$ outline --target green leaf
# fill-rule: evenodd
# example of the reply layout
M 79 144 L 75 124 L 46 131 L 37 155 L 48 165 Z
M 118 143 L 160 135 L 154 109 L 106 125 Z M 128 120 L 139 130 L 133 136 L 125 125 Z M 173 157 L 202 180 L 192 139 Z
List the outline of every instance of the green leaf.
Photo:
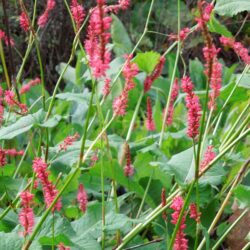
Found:
M 84 72 L 87 70 L 87 66 L 85 65 L 83 61 L 84 61 L 84 57 L 82 56 L 84 56 L 82 51 L 78 51 L 77 55 L 76 70 L 75 68 L 76 78 L 76 83 L 77 85 L 81 85 L 82 86 L 84 82 L 83 79 Z
M 138 53 L 134 60 L 134 61 L 138 66 L 140 70 L 145 72 L 148 74 L 152 73 L 152 72 L 157 64 L 158 64 L 160 58 L 160 54 L 156 52 L 152 51 L 148 52 L 142 53 Z
M 195 84 L 195 86 L 199 89 L 204 89 L 206 85 L 206 77 L 204 73 L 204 67 L 202 63 L 197 58 L 194 60 L 190 60 L 189 62 L 190 76 L 192 80 Z
M 250 1 L 248 0 L 217 0 L 216 3 L 215 10 L 219 15 L 226 16 L 233 16 L 241 12 L 246 11 L 250 11 Z
M 133 46 L 128 34 L 124 26 L 118 17 L 114 15 L 112 15 L 112 20 L 113 20 L 111 28 L 111 33 L 112 39 L 114 46 L 114 50 L 117 56 L 120 56 L 126 54 L 130 54 L 132 50 Z
M 22 248 L 23 242 L 22 238 L 16 233 L 12 232 L 13 233 L 4 233 L 0 232 L 0 249 L 5 250 L 17 250 Z
M 73 67 L 69 65 L 65 71 L 63 76 L 63 80 L 67 83 L 69 82 L 75 84 L 76 82 L 76 71 L 74 67 L 73 69 Z M 57 74 L 61 74 L 64 70 L 67 65 L 68 64 L 61 62 L 63 63 L 59 63 L 56 67 L 56 71 L 59 73 Z
M 210 20 L 208 24 L 209 30 L 211 32 L 217 33 L 226 37 L 232 37 L 232 33 L 227 29 L 227 27 L 222 24 L 215 18 L 214 14 L 214 12 L 211 16 Z
M 72 101 L 82 104 L 86 104 L 88 102 L 90 94 L 86 89 L 84 92 L 85 93 L 69 93 L 71 92 L 57 94 L 56 97 L 59 99 L 68 101 Z
M 234 190 L 235 197 L 236 197 L 240 205 L 241 210 L 242 209 L 246 207 L 250 207 L 250 198 L 249 200 L 250 194 L 250 187 L 248 186 L 242 185 L 237 186 Z
M 34 114 L 32 114 L 22 117 L 14 123 L 6 127 L 2 127 L 0 130 L 0 140 L 6 140 L 11 139 L 23 133 L 28 131 L 36 124 L 42 123 L 45 117 L 45 112 L 41 110 L 40 110 Z

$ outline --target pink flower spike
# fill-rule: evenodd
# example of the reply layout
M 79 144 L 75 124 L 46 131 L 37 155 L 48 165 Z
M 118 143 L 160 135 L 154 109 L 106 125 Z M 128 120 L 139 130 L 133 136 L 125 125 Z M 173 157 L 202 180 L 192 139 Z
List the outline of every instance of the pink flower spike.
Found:
M 188 240 L 184 237 L 186 236 L 184 232 L 184 230 L 186 226 L 185 222 L 186 218 L 186 215 L 184 215 L 182 219 L 181 224 L 177 233 L 176 236 L 173 249 L 176 250 L 187 250 L 188 248 Z M 184 202 L 183 198 L 180 196 L 178 196 L 174 198 L 173 199 L 172 203 L 170 207 L 171 208 L 175 211 L 171 214 L 172 218 L 171 223 L 175 225 L 177 224 Z
M 116 97 L 114 101 L 113 102 L 113 111 L 116 116 L 124 116 L 126 113 L 126 109 L 128 105 L 128 95 L 127 91 L 123 90 L 123 91 L 120 96 Z
M 20 27 L 26 32 L 28 31 L 30 27 L 29 20 L 29 19 L 26 13 L 24 12 L 22 12 L 20 16 Z
M 4 151 L 1 147 L 0 149 L 0 168 L 3 168 L 6 164 L 6 156 L 5 149 Z
M 24 191 L 26 192 L 22 192 L 20 195 L 22 207 L 21 213 L 20 211 L 19 215 L 19 219 L 20 223 L 23 227 L 24 228 L 24 232 L 20 233 L 25 237 L 27 235 L 32 233 L 32 231 L 34 224 L 34 213 L 31 207 L 30 208 L 33 198 L 35 196 L 28 191 Z
M 105 97 L 109 95 L 111 87 L 110 82 L 111 84 L 111 79 L 110 78 L 106 78 L 104 82 L 104 86 L 102 91 L 104 96 L 105 96 Z
M 70 146 L 79 138 L 80 138 L 79 134 L 77 133 L 76 133 L 72 136 L 68 136 L 64 139 L 63 143 L 59 145 L 60 151 L 62 150 L 66 151 L 68 147 L 69 146 Z
M 6 155 L 13 156 L 21 156 L 25 153 L 24 152 L 23 150 L 19 151 L 18 151 L 15 149 L 8 149 L 6 150 L 5 151 Z
M 4 99 L 7 104 L 11 107 L 15 105 L 16 105 L 16 103 L 14 99 L 15 98 L 15 94 L 14 92 L 10 90 L 6 90 L 5 93 Z
M 147 97 L 147 112 L 146 127 L 148 131 L 155 131 L 156 128 L 155 125 L 153 118 L 152 112 L 152 108 L 151 101 L 150 97 Z
M 148 92 L 150 89 L 154 81 L 158 78 L 159 78 L 162 72 L 164 65 L 165 61 L 165 57 L 161 56 L 159 61 L 158 63 L 155 67 L 152 73 L 146 77 L 145 81 L 144 82 L 144 93 Z
M 78 190 L 77 199 L 79 206 L 80 210 L 84 213 L 86 212 L 88 200 L 87 193 L 84 188 L 83 184 L 80 184 Z
M 44 28 L 46 25 L 48 21 L 49 16 L 49 12 L 47 11 L 46 11 L 39 17 L 38 21 L 38 25 L 40 28 Z
M 41 184 L 42 184 L 44 197 L 47 209 L 49 207 L 56 197 L 58 193 L 58 191 L 51 181 L 49 181 L 49 174 L 47 170 L 47 164 L 40 158 L 35 158 L 33 161 L 33 169 L 36 174 L 36 177 L 40 180 Z M 61 200 L 59 199 L 52 210 L 53 212 L 56 208 L 57 211 L 60 211 L 62 207 Z
M 200 223 L 200 219 L 201 213 L 199 212 L 198 211 L 197 207 L 195 203 L 191 203 L 189 207 L 190 211 L 190 218 L 194 219 L 197 223 Z
M 189 77 L 186 76 L 182 78 L 182 87 L 183 91 L 187 94 L 185 99 L 186 101 L 186 106 L 188 110 L 188 124 L 187 135 L 191 138 L 195 139 L 196 137 L 199 133 L 200 120 L 201 114 L 201 108 L 198 96 L 195 95 L 193 91 L 193 84 L 190 77 Z
M 77 30 L 79 30 L 83 22 L 85 17 L 85 13 L 84 9 L 78 2 L 78 0 L 73 0 L 71 1 L 71 5 L 70 7 L 72 15 L 77 27 Z
M 216 156 L 216 154 L 213 150 L 213 146 L 211 145 L 209 146 L 208 147 L 205 153 L 204 154 L 203 159 L 200 165 L 200 171 L 202 172 L 208 165 Z
M 173 121 L 174 109 L 174 103 L 177 97 L 179 92 L 179 88 L 178 79 L 176 78 L 174 82 L 173 87 L 171 92 L 171 96 L 170 103 L 168 111 L 166 123 L 167 125 L 171 125 Z
M 131 157 L 129 145 L 127 143 L 126 148 L 126 164 L 124 168 L 124 175 L 127 177 L 132 177 L 134 174 L 134 168 L 132 164 L 131 163 Z

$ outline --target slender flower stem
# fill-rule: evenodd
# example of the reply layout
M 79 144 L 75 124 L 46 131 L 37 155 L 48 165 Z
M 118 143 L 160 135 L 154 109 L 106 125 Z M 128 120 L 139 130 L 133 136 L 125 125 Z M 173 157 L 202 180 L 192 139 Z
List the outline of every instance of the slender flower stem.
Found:
M 164 117 L 163 115 L 162 127 L 159 142 L 159 147 L 161 148 L 163 140 L 166 123 L 166 121 L 170 104 L 171 98 L 171 93 L 176 75 L 178 64 L 179 59 L 180 55 L 181 48 L 180 33 L 181 20 L 180 19 L 180 0 L 178 0 L 177 3 L 178 21 L 178 40 L 176 56 L 175 62 L 172 74 L 170 87 L 168 97 L 165 108 Z
M 102 250 L 106 249 L 105 248 L 105 201 L 104 184 L 104 172 L 103 155 L 103 151 L 101 154 L 101 182 L 102 198 Z M 101 147 L 103 148 L 102 138 L 101 141 Z
M 232 224 L 220 238 L 213 247 L 212 250 L 214 250 L 218 249 L 218 248 L 224 240 L 226 237 L 231 231 L 241 220 L 249 211 L 249 209 L 245 209 L 241 214 Z M 249 248 L 244 248 L 241 250 L 245 249 L 246 250 Z M 248 246 L 250 246 L 250 241 L 249 244 Z
M 142 99 L 144 95 L 144 92 L 143 89 L 139 97 L 134 113 L 132 119 L 130 123 L 129 129 L 126 137 L 126 141 L 128 142 L 130 140 L 134 125 L 138 114 Z
M 3 69 L 5 77 L 6 82 L 9 89 L 11 89 L 11 84 L 7 68 L 5 58 L 4 52 L 2 44 L 2 40 L 0 40 L 0 55 L 3 67 Z
M 153 170 L 148 181 L 146 189 L 144 193 L 143 198 L 140 205 L 136 218 L 137 219 L 138 219 L 141 213 L 143 206 L 145 202 L 146 197 L 148 193 L 149 188 L 151 183 L 154 172 Z
M 244 250 L 248 250 L 250 246 L 250 242 L 249 242 L 241 249 Z
M 220 208 L 215 217 L 208 230 L 208 234 L 212 234 L 211 233 L 217 223 L 221 217 L 226 206 L 230 198 L 233 193 L 233 191 L 236 186 L 240 181 L 242 178 L 242 177 L 247 169 L 250 163 L 250 157 L 241 168 L 236 178 L 229 191 Z M 206 237 L 204 237 L 202 241 L 197 249 L 197 250 L 201 250 L 203 247 L 206 241 Z

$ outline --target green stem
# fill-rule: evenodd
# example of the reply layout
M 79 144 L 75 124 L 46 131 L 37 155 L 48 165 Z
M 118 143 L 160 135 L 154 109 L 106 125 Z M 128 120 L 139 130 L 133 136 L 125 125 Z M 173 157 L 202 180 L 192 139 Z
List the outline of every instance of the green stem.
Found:
M 138 113 L 141 103 L 142 99 L 144 95 L 144 92 L 143 89 L 139 97 L 134 113 L 131 121 L 130 124 L 126 139 L 127 143 L 130 140 L 133 129 Z
M 55 230 L 54 226 L 55 222 L 55 216 L 53 211 L 52 218 L 52 250 L 56 249 L 55 248 Z
M 102 198 L 102 250 L 106 249 L 105 248 L 105 200 L 104 183 L 104 172 L 103 157 L 103 153 L 101 153 L 101 182 Z M 102 138 L 101 140 L 101 147 L 102 145 Z
M 11 84 L 7 68 L 5 58 L 4 52 L 2 44 L 2 40 L 0 40 L 0 55 L 3 67 L 3 69 L 5 77 L 6 82 L 9 89 L 11 89 Z
M 141 213 L 143 206 L 145 202 L 146 197 L 148 193 L 149 188 L 151 183 L 154 172 L 153 170 L 150 176 L 149 181 L 148 181 L 146 189 L 144 193 L 143 198 L 140 205 L 136 218 L 137 219 L 138 219 Z
M 164 117 L 163 115 L 162 127 L 159 142 L 159 146 L 161 149 L 162 145 L 164 134 L 166 124 L 165 120 L 166 121 L 170 104 L 171 98 L 171 94 L 174 82 L 176 75 L 178 64 L 179 59 L 180 55 L 181 48 L 180 35 L 180 28 L 181 24 L 180 13 L 180 0 L 178 0 L 177 3 L 178 21 L 178 44 L 177 49 L 175 62 L 172 74 L 170 87 L 167 102 L 165 108 Z

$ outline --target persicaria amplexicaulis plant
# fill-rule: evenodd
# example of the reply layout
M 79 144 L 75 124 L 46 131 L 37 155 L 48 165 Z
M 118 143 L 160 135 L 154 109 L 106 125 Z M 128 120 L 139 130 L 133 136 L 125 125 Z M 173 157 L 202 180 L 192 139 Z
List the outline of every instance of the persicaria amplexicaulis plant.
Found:
M 191 4 L 184 0 L 166 1 L 97 0 L 93 1 L 73 0 L 19 1 L 15 4 L 11 1 L 3 0 L 3 21 L 0 25 L 0 223 L 0 249 L 103 249 L 183 249 L 231 249 L 230 239 L 238 239 L 237 231 L 241 231 L 240 239 L 236 244 L 239 249 L 249 249 L 248 232 L 243 232 L 245 217 L 249 212 L 249 145 L 250 123 L 249 83 L 250 63 L 248 24 L 248 3 L 242 4 L 240 0 L 230 1 L 216 1 L 200 0 Z M 230 218 L 236 218 L 232 224 Z

